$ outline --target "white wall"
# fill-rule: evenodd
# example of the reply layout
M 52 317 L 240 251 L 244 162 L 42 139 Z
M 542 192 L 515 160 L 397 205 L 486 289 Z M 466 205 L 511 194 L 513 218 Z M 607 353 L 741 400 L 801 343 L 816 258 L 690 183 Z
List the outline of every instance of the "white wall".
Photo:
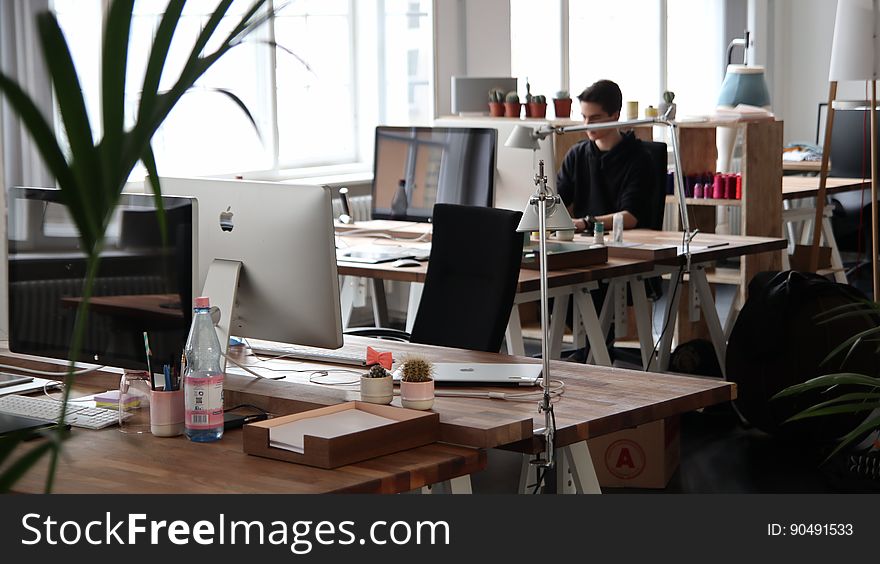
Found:
M 812 143 L 815 139 L 818 103 L 827 102 L 829 86 L 828 74 L 836 6 L 837 2 L 829 0 L 768 0 L 768 16 L 771 21 L 774 32 L 773 52 L 772 56 L 775 79 L 771 88 L 771 96 L 775 113 L 784 120 L 784 142 L 807 141 Z M 866 99 L 865 83 L 843 82 L 838 85 L 837 99 Z
M 450 93 L 452 76 L 509 76 L 511 71 L 510 46 L 510 9 L 508 0 L 434 0 L 435 26 L 435 117 L 451 115 L 451 98 Z

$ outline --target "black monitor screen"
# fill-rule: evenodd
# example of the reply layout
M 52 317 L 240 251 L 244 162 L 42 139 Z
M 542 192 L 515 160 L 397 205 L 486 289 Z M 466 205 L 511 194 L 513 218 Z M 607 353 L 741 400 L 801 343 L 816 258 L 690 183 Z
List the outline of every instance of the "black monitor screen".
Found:
M 834 115 L 834 122 L 832 130 L 832 140 L 830 152 L 831 169 L 829 175 L 839 177 L 871 178 L 870 139 L 870 117 L 867 108 L 863 110 L 835 110 Z M 876 150 L 880 154 L 880 144 L 875 144 Z
M 448 203 L 478 206 L 492 206 L 497 135 L 497 130 L 493 128 L 401 127 L 378 126 L 375 135 L 374 175 L 372 189 L 372 219 L 391 219 L 411 221 L 431 221 L 434 203 Z
M 191 318 L 192 291 L 193 205 L 189 198 L 163 198 L 167 221 L 167 240 L 163 245 L 152 195 L 124 194 L 107 230 L 107 238 L 93 290 L 83 351 L 77 360 L 131 369 L 145 369 L 147 365 L 143 333 L 147 332 L 152 354 L 151 367 L 156 373 L 174 357 L 179 358 L 186 340 Z M 81 301 L 86 261 L 80 245 L 76 228 L 60 200 L 60 192 L 54 189 L 13 187 L 8 192 L 9 309 L 10 349 L 15 352 L 67 360 L 77 307 Z

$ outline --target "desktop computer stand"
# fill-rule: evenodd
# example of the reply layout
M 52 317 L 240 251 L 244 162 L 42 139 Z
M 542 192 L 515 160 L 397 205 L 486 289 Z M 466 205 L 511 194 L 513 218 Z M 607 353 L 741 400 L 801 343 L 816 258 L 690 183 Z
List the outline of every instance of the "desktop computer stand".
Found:
M 215 258 L 209 268 L 201 295 L 209 297 L 211 305 L 218 307 L 221 315 L 220 320 L 217 324 L 218 337 L 223 355 L 223 368 L 225 372 L 226 358 L 232 322 L 235 318 L 235 311 L 236 297 L 242 264 L 240 261 L 235 261 Z

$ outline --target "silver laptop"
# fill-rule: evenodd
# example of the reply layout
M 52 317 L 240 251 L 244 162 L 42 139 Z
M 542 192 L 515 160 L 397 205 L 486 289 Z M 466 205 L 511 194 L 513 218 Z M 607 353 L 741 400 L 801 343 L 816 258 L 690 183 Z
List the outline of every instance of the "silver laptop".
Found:
M 433 363 L 434 372 L 433 377 L 436 384 L 502 385 L 531 386 L 537 385 L 541 377 L 542 367 L 541 363 L 533 364 L 507 364 L 485 363 Z M 399 381 L 401 376 L 401 367 L 393 372 L 394 381 Z

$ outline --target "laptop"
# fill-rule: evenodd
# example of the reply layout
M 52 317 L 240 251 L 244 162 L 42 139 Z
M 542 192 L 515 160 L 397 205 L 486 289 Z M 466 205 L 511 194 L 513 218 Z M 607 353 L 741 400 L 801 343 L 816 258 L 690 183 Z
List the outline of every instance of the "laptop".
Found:
M 538 384 L 541 377 L 542 367 L 541 363 L 533 364 L 462 363 L 433 363 L 433 378 L 436 385 L 447 384 L 476 385 L 534 386 Z M 401 375 L 401 367 L 393 372 L 393 379 L 399 382 Z
M 345 262 L 351 262 L 371 264 L 376 264 L 404 259 L 426 260 L 431 250 L 394 246 L 390 245 L 362 245 L 359 246 L 341 249 L 337 249 L 337 260 Z

